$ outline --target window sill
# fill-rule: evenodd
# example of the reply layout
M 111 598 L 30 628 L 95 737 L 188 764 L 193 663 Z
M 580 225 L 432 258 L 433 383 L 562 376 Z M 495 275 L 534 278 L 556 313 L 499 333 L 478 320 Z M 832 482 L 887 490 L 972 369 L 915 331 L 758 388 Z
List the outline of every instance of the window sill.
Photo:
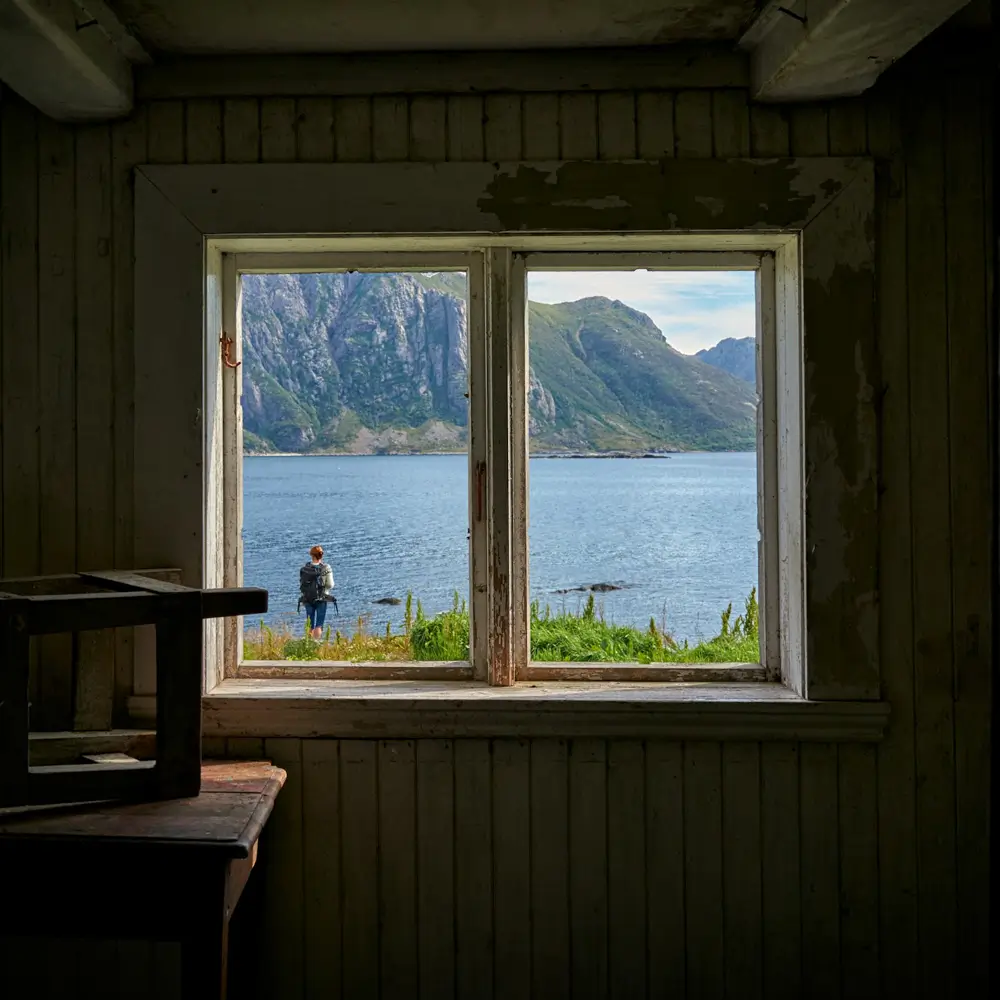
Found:
M 605 737 L 730 740 L 791 740 L 869 742 L 881 740 L 890 709 L 886 702 L 821 702 L 804 700 L 777 683 L 646 683 L 526 682 L 509 689 L 471 682 L 306 680 L 232 678 L 224 681 L 203 699 L 203 732 L 206 737 L 378 738 Z

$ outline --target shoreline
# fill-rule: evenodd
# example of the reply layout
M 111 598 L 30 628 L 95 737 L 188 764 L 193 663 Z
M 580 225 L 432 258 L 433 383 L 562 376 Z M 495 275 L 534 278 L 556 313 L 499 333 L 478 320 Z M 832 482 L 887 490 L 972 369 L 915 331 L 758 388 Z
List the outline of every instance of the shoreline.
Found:
M 622 451 L 592 452 L 530 452 L 528 458 L 549 459 L 627 459 L 631 460 L 650 459 L 668 459 L 675 455 L 714 454 L 754 454 L 756 449 L 729 449 L 707 450 L 692 449 L 688 450 L 677 449 L 670 451 L 658 451 L 654 450 L 630 452 Z M 336 457 L 340 458 L 395 457 L 409 457 L 464 456 L 468 454 L 465 449 L 456 451 L 419 451 L 336 452 L 243 452 L 243 458 L 289 457 L 316 458 Z

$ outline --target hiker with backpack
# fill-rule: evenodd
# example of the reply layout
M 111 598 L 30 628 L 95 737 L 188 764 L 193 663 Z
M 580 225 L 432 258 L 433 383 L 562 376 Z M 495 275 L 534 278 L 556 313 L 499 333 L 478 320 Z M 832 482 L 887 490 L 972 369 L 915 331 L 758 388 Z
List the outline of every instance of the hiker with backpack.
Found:
M 320 640 L 325 619 L 327 602 L 332 602 L 336 607 L 336 602 L 331 593 L 334 586 L 334 580 L 331 566 L 323 560 L 323 548 L 315 544 L 310 550 L 310 561 L 300 569 L 300 591 L 299 606 L 305 606 L 311 637 Z

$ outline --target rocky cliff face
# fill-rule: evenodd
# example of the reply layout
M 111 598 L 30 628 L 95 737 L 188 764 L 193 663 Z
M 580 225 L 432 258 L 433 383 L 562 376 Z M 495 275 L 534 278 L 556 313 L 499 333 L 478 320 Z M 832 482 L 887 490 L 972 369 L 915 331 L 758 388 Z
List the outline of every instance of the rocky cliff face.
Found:
M 361 430 L 397 425 L 415 429 L 433 420 L 463 428 L 467 421 L 466 378 L 468 354 L 466 306 L 463 298 L 425 287 L 413 275 L 347 274 L 253 275 L 244 277 L 242 304 L 245 360 L 244 421 L 248 433 L 279 450 L 348 449 Z
M 468 343 L 464 277 L 457 274 L 361 274 L 247 275 L 243 288 L 245 446 L 250 451 L 329 452 L 450 451 L 463 449 L 466 436 Z M 715 367 L 673 351 L 649 317 L 622 303 L 598 297 L 556 305 L 530 304 L 529 429 L 534 450 L 587 451 L 754 447 L 754 388 Z
M 725 371 L 737 378 L 756 385 L 756 343 L 753 337 L 737 339 L 727 337 L 713 347 L 699 352 L 695 355 L 699 360 Z

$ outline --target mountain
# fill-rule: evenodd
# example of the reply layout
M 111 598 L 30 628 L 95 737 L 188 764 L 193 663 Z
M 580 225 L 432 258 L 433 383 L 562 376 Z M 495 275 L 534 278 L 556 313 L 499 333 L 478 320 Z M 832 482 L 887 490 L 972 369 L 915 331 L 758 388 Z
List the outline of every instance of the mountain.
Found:
M 737 339 L 727 337 L 713 347 L 697 352 L 695 357 L 708 364 L 727 372 L 735 377 L 755 385 L 756 381 L 756 343 L 753 337 Z
M 245 449 L 249 452 L 338 452 L 455 451 L 463 449 L 466 436 L 468 340 L 464 274 L 382 274 L 380 273 L 248 275 L 243 278 L 244 398 Z M 726 449 L 753 449 L 755 440 L 755 396 L 750 386 L 715 367 L 672 350 L 648 316 L 616 301 L 596 297 L 555 305 L 530 303 L 529 412 L 532 450 L 568 451 Z

